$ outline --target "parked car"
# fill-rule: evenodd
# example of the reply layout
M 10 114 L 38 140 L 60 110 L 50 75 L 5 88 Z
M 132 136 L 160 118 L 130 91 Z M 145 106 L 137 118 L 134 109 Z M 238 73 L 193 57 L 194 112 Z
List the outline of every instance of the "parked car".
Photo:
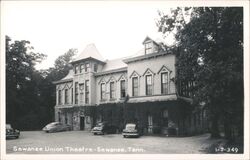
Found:
M 113 125 L 108 124 L 110 123 L 104 122 L 99 122 L 91 131 L 94 135 L 101 134 L 113 134 L 117 132 L 118 129 L 119 128 Z
M 6 139 L 13 138 L 19 138 L 20 134 L 20 131 L 16 129 L 13 129 L 10 124 L 6 124 Z
M 69 131 L 71 130 L 71 126 L 67 124 L 63 124 L 59 122 L 54 122 L 47 124 L 42 130 L 48 133 L 55 132 L 65 131 Z
M 142 131 L 141 128 L 139 128 L 137 124 L 133 123 L 128 123 L 127 125 L 126 123 L 125 130 L 124 128 L 122 134 L 124 138 L 129 137 L 138 137 L 142 135 Z

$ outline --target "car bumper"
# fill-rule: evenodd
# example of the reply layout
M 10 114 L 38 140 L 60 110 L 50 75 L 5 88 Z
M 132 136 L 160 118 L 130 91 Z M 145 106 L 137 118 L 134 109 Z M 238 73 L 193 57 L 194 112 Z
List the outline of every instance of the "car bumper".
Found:
M 126 132 L 125 134 L 123 131 L 122 135 L 125 136 L 139 136 L 139 133 L 130 133 Z
M 103 134 L 103 131 L 99 130 L 92 130 L 91 133 L 96 134 Z
M 14 138 L 19 137 L 20 134 L 16 133 L 17 134 L 6 134 L 6 138 Z

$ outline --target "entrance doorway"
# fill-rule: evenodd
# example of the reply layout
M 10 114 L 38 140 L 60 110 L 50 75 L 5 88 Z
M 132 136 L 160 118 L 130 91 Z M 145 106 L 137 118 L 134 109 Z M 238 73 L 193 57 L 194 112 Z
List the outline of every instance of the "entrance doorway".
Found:
M 148 133 L 151 134 L 153 133 L 153 119 L 152 115 L 148 115 Z
M 85 117 L 80 117 L 80 130 L 84 130 L 85 126 Z

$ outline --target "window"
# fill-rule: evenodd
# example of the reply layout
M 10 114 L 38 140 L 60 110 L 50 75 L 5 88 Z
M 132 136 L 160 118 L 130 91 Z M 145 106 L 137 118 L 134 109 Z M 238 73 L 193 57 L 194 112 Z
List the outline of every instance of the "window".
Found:
M 132 80 L 132 96 L 138 96 L 138 77 L 133 77 Z
M 61 122 L 61 114 L 62 113 L 58 112 L 58 121 Z
M 89 92 L 86 92 L 85 95 L 85 104 L 89 104 Z
M 69 99 L 68 90 L 69 89 L 65 89 L 65 104 L 68 104 L 69 102 L 68 97 Z
M 78 104 L 78 82 L 75 82 L 75 104 Z
M 80 73 L 82 73 L 84 69 L 84 64 L 81 64 L 80 67 Z
M 71 90 L 71 104 L 73 104 L 73 87 Z
M 145 46 L 145 54 L 152 53 L 153 49 L 153 45 L 152 42 L 148 42 L 150 43 L 146 43 Z
M 104 100 L 105 98 L 105 83 L 102 83 L 101 86 L 101 100 Z
M 86 80 L 85 83 L 85 103 L 88 104 L 89 102 L 89 80 Z
M 65 124 L 68 124 L 68 117 L 66 116 L 68 116 L 66 111 L 65 116 Z
M 76 65 L 75 68 L 75 74 L 77 74 L 79 69 L 78 65 Z
M 146 95 L 152 95 L 152 75 L 147 75 L 146 78 Z
M 115 97 L 115 87 L 114 82 L 110 82 L 110 99 L 114 99 Z
M 168 127 L 168 114 L 169 116 L 168 111 L 166 108 L 164 111 L 163 109 L 163 125 L 164 127 Z
M 62 103 L 62 93 L 60 89 L 58 92 L 58 104 L 61 105 Z
M 121 80 L 120 82 L 121 94 L 121 98 L 124 98 L 126 95 L 125 84 L 125 80 Z
M 85 72 L 89 72 L 90 68 L 90 64 L 88 63 L 86 63 L 85 66 Z
M 84 83 L 80 84 L 79 83 L 80 95 L 80 104 L 83 104 L 84 98 Z
M 97 64 L 94 64 L 94 72 L 97 72 L 98 67 Z
M 162 73 L 161 76 L 161 93 L 164 94 L 168 94 L 168 73 L 166 72 L 167 73 Z

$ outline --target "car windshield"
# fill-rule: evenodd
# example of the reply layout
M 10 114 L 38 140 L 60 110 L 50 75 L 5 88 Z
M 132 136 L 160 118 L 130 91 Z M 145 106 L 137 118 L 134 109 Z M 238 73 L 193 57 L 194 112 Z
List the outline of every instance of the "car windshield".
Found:
M 6 129 L 11 129 L 11 125 L 10 124 L 6 124 Z
M 51 127 L 59 124 L 58 122 L 53 122 L 49 124 L 48 123 L 47 127 Z
M 99 123 L 95 126 L 97 127 L 101 127 L 105 124 L 102 123 Z
M 127 130 L 131 130 L 136 128 L 136 124 L 127 124 L 126 127 Z

